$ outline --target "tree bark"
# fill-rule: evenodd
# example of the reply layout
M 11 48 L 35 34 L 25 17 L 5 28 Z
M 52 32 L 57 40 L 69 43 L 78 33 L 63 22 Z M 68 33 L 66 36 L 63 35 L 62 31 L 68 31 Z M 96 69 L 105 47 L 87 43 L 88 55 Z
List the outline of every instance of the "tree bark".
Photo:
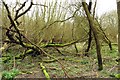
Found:
M 85 56 L 88 56 L 88 51 L 89 52 L 91 46 L 92 38 L 92 32 L 91 25 L 89 29 L 89 33 L 88 44 L 87 49 L 84 51 L 87 52 L 86 54 L 85 52 Z M 90 21 L 89 24 L 90 26 Z
M 118 20 L 118 56 L 120 56 L 120 0 L 117 0 L 117 8 Z M 120 73 L 120 60 L 118 60 L 118 73 Z
M 96 26 L 93 19 L 90 14 L 85 1 L 83 1 L 82 4 L 86 14 L 89 22 L 90 22 L 91 28 L 92 29 L 95 40 L 96 44 L 97 57 L 98 61 L 98 70 L 102 70 L 103 68 L 102 59 L 101 54 L 101 50 L 99 40 L 98 34 L 96 33 L 98 33 L 97 30 Z
M 89 29 L 90 27 L 89 32 L 88 45 L 86 50 L 84 51 L 87 52 L 86 54 L 85 52 L 85 56 L 88 56 L 88 52 L 90 50 L 92 39 L 92 31 L 90 23 L 90 20 L 89 23 Z M 88 8 L 90 15 L 91 13 L 92 1 L 90 0 L 89 3 Z

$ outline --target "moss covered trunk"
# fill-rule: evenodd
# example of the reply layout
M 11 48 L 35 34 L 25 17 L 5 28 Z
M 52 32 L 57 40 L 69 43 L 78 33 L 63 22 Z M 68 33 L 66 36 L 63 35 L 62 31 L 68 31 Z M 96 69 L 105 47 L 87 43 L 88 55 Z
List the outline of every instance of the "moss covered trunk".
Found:
M 96 26 L 93 19 L 90 14 L 89 10 L 88 9 L 85 1 L 83 1 L 82 4 L 86 14 L 89 22 L 90 22 L 91 29 L 92 29 L 95 40 L 96 44 L 97 57 L 98 61 L 98 70 L 102 70 L 103 68 L 102 62 L 101 51 L 99 39 L 97 32 L 98 34 Z

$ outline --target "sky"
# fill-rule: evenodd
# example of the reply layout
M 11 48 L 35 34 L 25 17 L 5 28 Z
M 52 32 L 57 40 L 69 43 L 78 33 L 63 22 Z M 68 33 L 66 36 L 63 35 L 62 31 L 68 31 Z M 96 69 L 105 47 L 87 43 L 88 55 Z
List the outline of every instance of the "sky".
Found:
M 96 12 L 98 16 L 101 16 L 103 14 L 109 11 L 116 10 L 116 0 L 97 0 L 97 8 L 96 8 Z M 52 1 L 52 0 L 36 0 L 36 1 L 40 1 L 42 4 L 44 1 Z M 5 0 L 8 3 L 12 1 L 13 2 L 17 0 Z M 74 1 L 79 1 L 79 0 L 68 0 L 69 2 L 73 3 Z M 57 1 L 65 1 L 65 0 L 57 0 Z M 20 1 L 24 1 L 24 0 L 20 0 Z M 89 0 L 86 0 L 88 2 Z M 34 2 L 35 0 L 33 0 Z M 92 1 L 95 1 L 95 0 Z M 19 1 L 19 0 L 18 0 Z
M 98 15 L 101 15 L 112 10 L 116 10 L 117 9 L 116 0 L 98 0 L 97 5 L 97 9 L 96 10 Z
M 97 6 L 96 11 L 98 16 L 100 16 L 105 13 L 110 11 L 115 10 L 117 9 L 116 2 L 116 0 L 97 0 Z M 75 1 L 80 1 L 78 0 L 67 0 L 72 3 Z M 85 0 L 88 2 L 90 0 Z M 66 0 L 62 0 L 60 1 L 64 1 Z M 50 1 L 52 0 L 47 0 Z M 39 1 L 41 0 L 37 0 Z M 59 1 L 61 0 L 57 0 Z M 92 0 L 94 1 L 96 0 Z M 42 1 L 43 1 L 44 0 L 42 0 Z

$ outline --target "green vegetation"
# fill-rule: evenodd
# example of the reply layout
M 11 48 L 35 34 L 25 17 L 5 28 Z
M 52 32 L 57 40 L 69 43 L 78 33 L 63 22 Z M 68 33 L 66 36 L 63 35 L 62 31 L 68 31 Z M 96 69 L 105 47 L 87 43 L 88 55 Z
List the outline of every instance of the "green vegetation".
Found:
M 3 79 L 8 80 L 13 80 L 13 78 L 19 74 L 20 74 L 20 71 L 17 69 L 13 69 L 9 71 L 3 71 L 2 74 Z
M 11 80 L 14 78 L 27 78 L 25 77 L 31 78 L 35 78 L 33 77 L 40 78 L 46 78 L 50 80 L 50 78 L 63 78 L 84 77 L 88 77 L 99 78 L 103 77 L 107 78 L 112 77 L 120 78 L 120 76 L 117 72 L 117 66 L 118 62 L 116 60 L 118 57 L 118 47 L 116 35 L 117 35 L 117 14 L 114 14 L 115 11 L 104 14 L 99 18 L 95 17 L 93 21 L 94 26 L 92 27 L 94 28 L 96 33 L 94 34 L 92 30 L 91 37 L 91 43 L 89 51 L 87 53 L 86 51 L 89 42 L 90 26 L 89 21 L 80 2 L 74 5 L 67 2 L 68 1 L 62 2 L 57 1 L 48 2 L 46 1 L 42 4 L 36 3 L 31 3 L 30 9 L 25 7 L 24 8 L 24 4 L 29 3 L 30 0 L 27 0 L 29 1 L 24 3 L 20 2 L 21 3 L 17 2 L 10 6 L 2 2 L 3 3 L 0 8 L 2 12 L 2 17 L 0 14 L 0 18 L 4 21 L 0 24 L 2 28 L 3 51 L 0 47 L 0 53 L 2 50 L 2 64 L 4 68 L 2 72 L 2 77 L 6 79 Z M 102 71 L 98 71 L 99 67 L 98 66 L 98 59 L 96 45 L 97 45 L 95 39 L 94 35 L 97 35 L 100 45 L 99 45 L 102 57 L 103 69 Z M 108 40 L 109 40 L 113 43 L 112 46 L 112 50 L 110 50 L 108 45 L 108 41 L 106 41 L 106 36 Z M 4 48 L 4 47 L 4 43 L 6 43 L 8 47 Z M 24 14 L 20 16 L 20 15 L 23 11 Z M 105 33 L 103 36 L 103 32 Z M 93 14 L 89 15 L 90 16 Z
M 89 57 L 84 56 L 82 52 L 79 52 L 79 55 L 75 53 L 75 49 L 71 47 L 73 53 L 64 51 L 66 50 L 68 51 L 67 47 L 60 49 L 63 53 L 65 55 L 62 55 L 55 51 L 52 51 L 52 55 L 51 53 L 48 54 L 50 54 L 58 59 L 62 63 L 65 68 L 68 75 L 72 77 L 84 76 L 89 77 L 104 77 L 108 78 L 111 76 L 109 75 L 116 74 L 117 72 L 117 61 L 116 63 L 117 55 L 117 47 L 115 46 L 113 46 L 113 50 L 111 51 L 110 51 L 108 46 L 103 46 L 102 48 L 103 64 L 104 68 L 101 72 L 97 71 L 97 62 L 96 53 L 95 49 L 92 49 L 89 53 Z M 56 60 L 52 61 L 52 59 L 50 57 L 46 56 L 42 56 L 38 55 L 40 56 L 34 57 L 28 56 L 23 60 L 16 59 L 16 68 L 24 74 L 20 74 L 23 75 L 28 74 L 32 75 L 36 73 L 37 73 L 37 71 L 42 73 L 40 68 L 38 68 L 40 62 L 43 62 L 43 64 L 46 68 L 47 71 L 51 78 L 52 77 L 65 77 L 65 75 L 61 67 L 59 66 L 61 66 Z M 4 63 L 4 68 L 8 70 L 8 69 L 10 70 L 8 74 L 7 74 L 8 76 L 12 74 L 13 71 L 11 71 L 13 64 L 13 62 L 12 57 L 8 62 Z M 11 55 L 11 53 L 7 54 L 10 55 Z M 9 61 L 12 61 L 10 64 Z M 18 55 L 17 52 L 16 55 Z M 35 74 L 38 75 L 40 74 Z M 41 59 L 42 57 L 42 61 Z

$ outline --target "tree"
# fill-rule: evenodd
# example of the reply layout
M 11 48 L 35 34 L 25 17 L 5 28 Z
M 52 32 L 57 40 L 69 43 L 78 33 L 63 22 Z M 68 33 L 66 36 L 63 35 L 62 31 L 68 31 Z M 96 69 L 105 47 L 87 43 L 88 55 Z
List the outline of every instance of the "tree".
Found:
M 101 51 L 99 39 L 98 35 L 98 31 L 95 24 L 93 17 L 91 16 L 89 11 L 88 8 L 88 7 L 85 0 L 83 0 L 82 4 L 86 14 L 89 22 L 91 24 L 89 24 L 91 27 L 94 37 L 96 45 L 97 56 L 98 60 L 98 70 L 102 70 L 103 68 L 102 62 Z
M 37 44 L 38 42 L 33 41 L 36 39 L 31 38 L 31 35 L 30 38 L 25 35 L 20 29 L 22 28 L 18 26 L 22 25 L 21 24 L 21 22 L 19 21 L 34 5 L 38 5 L 46 7 L 45 5 L 38 4 L 34 4 L 32 0 L 30 2 L 30 4 L 27 9 L 26 9 L 22 11 L 23 7 L 24 8 L 27 1 L 26 1 L 22 4 L 21 4 L 17 10 L 15 10 L 14 14 L 10 14 L 13 12 L 10 11 L 10 7 L 2 0 L 2 2 L 6 10 L 8 19 L 9 20 L 11 24 L 9 24 L 8 28 L 5 28 L 6 31 L 5 31 L 7 38 L 8 39 L 4 40 L 4 42 L 12 44 L 12 43 L 17 44 L 21 46 L 26 49 L 25 54 L 24 53 L 23 57 L 26 55 L 31 54 L 38 55 L 42 53 L 44 53 L 44 51 L 42 51 L 43 46 L 44 48 L 47 47 L 62 47 L 66 46 L 71 45 L 79 41 L 79 40 L 69 42 L 71 43 L 61 44 L 50 44 L 51 41 L 50 41 L 45 44 Z M 50 18 L 50 21 L 49 19 L 40 31 L 41 31 L 42 34 L 42 31 L 46 31 L 43 29 L 47 29 L 50 28 L 50 30 L 53 25 L 53 27 L 55 26 L 56 28 L 57 23 L 58 23 L 62 22 L 60 23 L 67 21 L 75 16 L 76 12 L 80 9 L 76 9 L 72 15 L 72 16 L 69 17 L 65 19 L 59 20 L 58 20 L 61 16 L 62 15 L 58 16 L 57 17 L 58 19 L 54 21 L 51 21 L 55 19 L 54 18 L 50 16 L 54 16 L 55 17 L 53 14 L 54 13 L 56 12 L 54 10 L 52 11 L 53 13 L 51 13 L 52 15 L 49 14 L 49 18 L 48 19 Z M 32 32 L 33 32 L 35 30 L 37 30 L 35 27 L 37 27 L 35 26 L 39 24 L 35 21 L 33 20 L 38 20 L 38 12 L 36 12 L 36 16 L 35 18 L 37 19 L 33 19 L 29 20 L 35 22 L 35 24 L 31 24 L 31 21 L 29 24 L 29 25 L 27 29 L 31 27 L 29 26 L 32 25 L 33 27 L 31 30 L 33 30 L 33 31 L 29 31 Z M 34 35 L 34 37 L 36 33 L 36 31 L 35 31 Z M 23 25 L 24 28 L 25 26 L 27 24 Z M 40 33 L 41 32 L 38 32 L 39 30 L 39 28 L 38 31 L 37 32 Z M 53 37 L 55 38 L 54 35 Z M 41 41 L 39 42 L 41 43 Z M 48 31 L 47 32 L 48 34 Z
M 118 32 L 118 22 L 117 11 L 115 10 L 113 10 L 104 14 L 100 17 L 99 22 L 101 26 L 101 27 L 107 36 L 110 40 L 112 42 L 116 43 L 117 42 L 116 37 L 117 33 L 118 34 L 117 30 Z
M 120 56 L 120 0 L 117 0 L 117 8 L 118 20 L 118 56 Z M 118 73 L 120 73 L 120 60 L 118 60 Z
M 88 45 L 86 51 L 87 53 L 89 50 L 91 45 L 92 39 L 92 32 L 91 25 L 88 26 L 91 28 L 89 28 L 89 32 Z M 92 1 L 90 0 L 89 3 L 88 8 L 90 15 L 91 13 Z M 89 23 L 90 24 L 90 20 Z M 86 53 L 85 55 L 87 55 Z

